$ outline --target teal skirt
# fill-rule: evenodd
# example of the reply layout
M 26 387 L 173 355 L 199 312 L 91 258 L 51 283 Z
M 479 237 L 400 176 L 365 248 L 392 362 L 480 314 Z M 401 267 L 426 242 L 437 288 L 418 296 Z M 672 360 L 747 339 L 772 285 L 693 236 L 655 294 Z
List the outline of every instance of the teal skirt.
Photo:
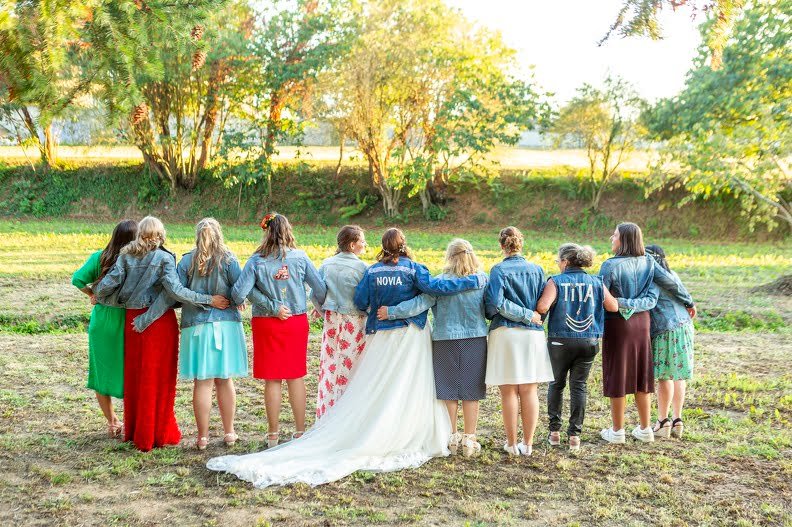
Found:
M 247 349 L 241 322 L 225 321 L 200 324 L 182 329 L 179 359 L 179 378 L 186 380 L 243 377 L 248 375 L 248 368 Z

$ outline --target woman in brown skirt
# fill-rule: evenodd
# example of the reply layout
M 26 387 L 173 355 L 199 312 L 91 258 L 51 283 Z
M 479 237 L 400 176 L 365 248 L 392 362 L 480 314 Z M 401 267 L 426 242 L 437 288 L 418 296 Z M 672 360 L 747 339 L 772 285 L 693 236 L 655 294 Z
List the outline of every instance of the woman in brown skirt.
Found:
M 689 294 L 678 286 L 671 276 L 656 264 L 652 258 L 645 253 L 641 229 L 635 223 L 620 223 L 611 237 L 612 249 L 615 256 L 605 261 L 600 271 L 604 284 L 619 302 L 619 313 L 606 313 L 603 341 L 603 392 L 611 401 L 612 427 L 601 431 L 602 438 L 611 443 L 625 443 L 624 421 L 625 401 L 626 394 L 634 394 L 640 422 L 632 431 L 633 438 L 649 443 L 655 439 L 650 425 L 651 395 L 654 389 L 653 359 L 650 336 L 650 319 L 648 311 L 656 304 L 660 286 L 685 305 L 693 303 Z

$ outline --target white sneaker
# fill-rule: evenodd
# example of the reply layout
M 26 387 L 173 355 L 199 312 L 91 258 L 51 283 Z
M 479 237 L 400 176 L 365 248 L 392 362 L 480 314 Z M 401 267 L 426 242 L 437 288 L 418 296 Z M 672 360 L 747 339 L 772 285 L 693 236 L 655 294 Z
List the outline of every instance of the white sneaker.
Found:
M 508 445 L 508 443 L 504 443 L 503 450 L 507 452 L 510 456 L 517 456 L 521 454 L 519 450 L 518 445 Z
M 632 436 L 636 439 L 643 442 L 654 442 L 654 435 L 653 431 L 651 427 L 641 428 L 640 425 L 632 429 Z
M 520 455 L 527 456 L 531 456 L 532 454 L 532 445 L 527 445 L 523 442 L 519 442 L 517 446 L 518 452 L 519 450 Z
M 610 428 L 601 430 L 600 434 L 602 438 L 606 441 L 610 443 L 617 444 L 621 444 L 625 443 L 625 432 L 623 428 L 618 431 L 614 431 L 612 427 Z

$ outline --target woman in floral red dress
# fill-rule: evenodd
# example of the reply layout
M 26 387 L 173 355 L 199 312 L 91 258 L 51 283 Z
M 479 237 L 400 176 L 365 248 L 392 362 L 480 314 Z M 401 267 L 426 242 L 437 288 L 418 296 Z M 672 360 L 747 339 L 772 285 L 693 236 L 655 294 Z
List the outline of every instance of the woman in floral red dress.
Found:
M 320 359 L 320 371 L 318 381 L 316 416 L 318 421 L 329 409 L 334 406 L 345 390 L 355 365 L 365 350 L 365 330 L 366 314 L 355 307 L 353 300 L 355 288 L 366 271 L 367 265 L 358 257 L 366 251 L 364 231 L 357 225 L 347 225 L 340 230 L 337 236 L 338 247 L 335 255 L 323 261 L 319 273 L 327 287 L 327 294 L 323 304 L 314 299 L 315 306 L 323 312 L 324 326 Z

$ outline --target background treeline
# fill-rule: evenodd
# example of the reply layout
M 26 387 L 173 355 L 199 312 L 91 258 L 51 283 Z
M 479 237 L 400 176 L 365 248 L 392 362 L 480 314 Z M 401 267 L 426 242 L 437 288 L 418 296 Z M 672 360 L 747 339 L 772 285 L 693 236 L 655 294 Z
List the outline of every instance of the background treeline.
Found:
M 636 150 L 655 149 L 634 199 L 667 209 L 669 192 L 679 205 L 701 199 L 732 206 L 741 233 L 783 227 L 776 235 L 786 235 L 792 225 L 790 101 L 792 97 L 792 0 L 717 0 L 693 2 L 705 42 L 680 94 L 649 105 L 621 78 L 581 86 L 573 99 L 560 107 L 519 67 L 514 53 L 496 33 L 471 22 L 439 0 L 276 0 L 262 3 L 237 0 L 158 0 L 8 1 L 0 2 L 0 120 L 6 141 L 26 147 L 27 167 L 5 171 L 4 212 L 12 214 L 56 214 L 50 196 L 73 195 L 69 213 L 90 194 L 52 192 L 53 188 L 79 187 L 106 188 L 118 197 L 102 199 L 110 208 L 130 186 L 138 194 L 133 203 L 168 203 L 186 190 L 216 189 L 210 195 L 232 197 L 239 218 L 244 199 L 256 199 L 255 210 L 286 206 L 279 196 L 299 203 L 301 188 L 327 190 L 325 208 L 346 217 L 370 212 L 375 203 L 390 220 L 410 219 L 415 202 L 425 219 L 449 218 L 465 189 L 484 188 L 494 197 L 502 190 L 536 185 L 524 177 L 505 181 L 492 152 L 496 146 L 515 145 L 526 131 L 538 130 L 558 146 L 584 149 L 589 163 L 585 171 L 564 174 L 583 218 L 602 216 L 610 192 L 616 197 L 626 183 L 620 168 Z M 57 124 L 78 121 L 82 115 L 104 120 L 95 135 L 104 141 L 135 145 L 143 155 L 144 171 L 134 168 L 71 170 L 59 163 Z M 306 128 L 319 122 L 340 147 L 355 147 L 362 159 L 362 167 L 309 168 L 299 161 L 282 167 L 273 161 L 280 144 L 299 144 Z M 669 0 L 627 0 L 608 34 L 660 36 L 656 19 L 658 11 L 680 4 Z M 126 189 L 108 183 L 126 173 Z

